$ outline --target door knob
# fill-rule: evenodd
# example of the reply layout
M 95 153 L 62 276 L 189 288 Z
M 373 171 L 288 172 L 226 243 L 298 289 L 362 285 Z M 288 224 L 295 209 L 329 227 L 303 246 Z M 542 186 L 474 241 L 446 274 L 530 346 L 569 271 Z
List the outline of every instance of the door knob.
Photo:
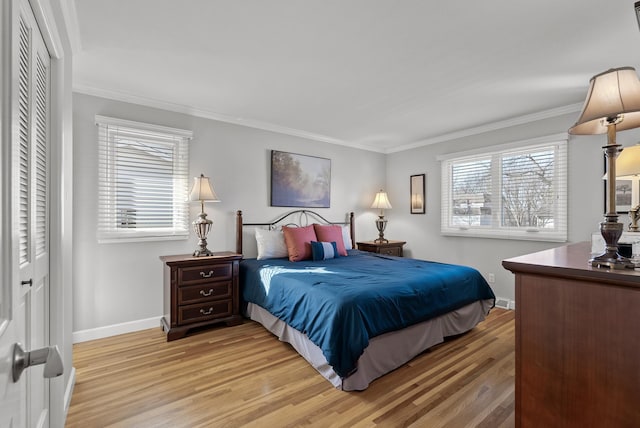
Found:
M 18 381 L 24 369 L 36 365 L 45 364 L 43 377 L 48 378 L 57 377 L 63 373 L 63 363 L 57 346 L 46 347 L 31 351 L 24 351 L 20 343 L 15 343 L 13 353 L 13 364 L 12 373 L 14 382 Z

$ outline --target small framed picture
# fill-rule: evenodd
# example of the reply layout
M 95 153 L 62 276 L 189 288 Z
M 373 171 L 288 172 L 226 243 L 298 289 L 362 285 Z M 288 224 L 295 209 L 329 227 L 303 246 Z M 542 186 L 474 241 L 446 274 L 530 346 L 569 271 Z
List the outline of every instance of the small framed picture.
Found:
M 628 176 L 622 178 L 616 179 L 615 188 L 615 195 L 616 213 L 621 214 L 628 214 L 632 207 L 637 204 L 640 197 L 640 178 Z M 604 179 L 604 212 L 606 213 L 608 209 L 607 204 L 609 194 L 607 180 Z M 605 178 L 607 174 L 606 156 L 605 158 L 604 166 Z
M 420 174 L 416 175 L 410 175 L 410 214 L 425 214 L 426 210 L 425 202 L 426 198 L 425 187 L 425 174 Z
M 628 213 L 631 208 L 632 202 L 633 180 L 620 179 L 616 181 L 616 197 L 615 195 L 616 202 L 616 206 L 617 212 L 622 213 Z

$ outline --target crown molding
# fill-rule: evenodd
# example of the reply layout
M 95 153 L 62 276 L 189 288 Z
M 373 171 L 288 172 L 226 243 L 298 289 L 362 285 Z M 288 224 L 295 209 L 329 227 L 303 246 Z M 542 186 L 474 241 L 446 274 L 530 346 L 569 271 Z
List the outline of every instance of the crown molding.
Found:
M 580 111 L 583 104 L 578 103 L 529 114 L 461 130 L 391 148 L 374 148 L 318 134 L 265 122 L 237 117 L 188 106 L 116 91 L 101 89 L 79 83 L 74 83 L 73 91 L 78 93 L 170 111 L 213 120 L 292 136 L 374 152 L 386 154 L 409 150 L 429 145 L 511 127 Z
M 237 117 L 169 102 L 139 96 L 121 92 L 101 89 L 76 83 L 72 86 L 74 92 L 145 106 L 203 118 L 278 133 L 326 143 L 339 145 L 374 152 L 384 153 L 383 150 L 372 148 L 327 136 L 256 120 Z
M 471 136 L 533 122 L 540 120 L 556 117 L 566 114 L 578 112 L 583 108 L 583 102 L 569 105 L 507 119 L 457 131 L 430 138 L 388 149 L 384 153 L 391 153 L 404 151 L 433 144 Z

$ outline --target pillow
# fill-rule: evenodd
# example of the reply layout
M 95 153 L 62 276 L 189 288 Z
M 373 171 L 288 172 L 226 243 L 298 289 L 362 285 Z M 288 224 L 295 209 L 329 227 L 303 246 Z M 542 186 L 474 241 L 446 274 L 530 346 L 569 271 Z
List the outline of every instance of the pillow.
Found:
M 312 255 L 310 242 L 318 240 L 315 233 L 313 225 L 311 225 L 304 227 L 293 227 L 283 226 L 282 228 L 288 253 L 289 260 L 293 262 L 302 260 L 311 259 Z
M 343 232 L 341 226 L 337 225 L 322 225 L 315 223 L 313 225 L 315 232 L 318 241 L 325 242 L 331 242 L 335 241 L 337 246 L 339 256 L 347 256 L 347 254 L 343 240 Z
M 287 246 L 286 246 L 283 232 L 279 231 L 256 228 L 255 233 L 258 253 L 257 258 L 259 260 L 274 258 L 283 258 L 288 256 Z
M 311 244 L 312 255 L 313 261 L 317 261 L 330 259 L 339 257 L 337 246 L 335 241 L 331 242 L 319 242 L 313 241 L 309 244 Z
M 350 230 L 350 226 L 348 225 L 344 225 L 346 226 L 342 226 L 342 232 L 343 242 L 346 250 L 353 249 L 353 244 L 351 238 Z

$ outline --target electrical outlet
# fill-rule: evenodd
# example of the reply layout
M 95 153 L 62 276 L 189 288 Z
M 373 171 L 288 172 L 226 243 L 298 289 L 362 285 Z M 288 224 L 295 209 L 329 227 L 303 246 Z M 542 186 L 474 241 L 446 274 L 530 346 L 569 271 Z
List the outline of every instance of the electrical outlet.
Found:
M 488 276 L 488 282 L 491 283 L 495 283 L 495 275 L 493 273 L 489 273 Z

